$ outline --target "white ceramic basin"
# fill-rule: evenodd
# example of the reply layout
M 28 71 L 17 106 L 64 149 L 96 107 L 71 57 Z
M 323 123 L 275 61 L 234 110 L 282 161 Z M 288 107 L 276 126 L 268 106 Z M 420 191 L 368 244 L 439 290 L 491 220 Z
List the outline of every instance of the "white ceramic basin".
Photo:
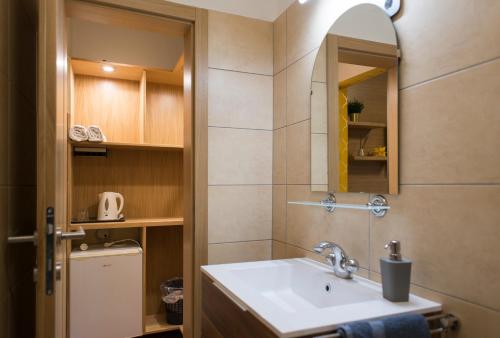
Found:
M 335 277 L 330 267 L 308 259 L 282 260 L 203 266 L 201 270 L 214 280 L 216 285 L 232 298 L 242 309 L 250 311 L 256 316 L 280 337 L 293 337 L 336 329 L 341 324 L 353 321 L 372 319 L 407 313 L 427 313 L 441 310 L 440 304 L 412 295 L 409 302 L 393 303 L 382 298 L 381 285 L 357 276 L 351 280 L 346 280 Z

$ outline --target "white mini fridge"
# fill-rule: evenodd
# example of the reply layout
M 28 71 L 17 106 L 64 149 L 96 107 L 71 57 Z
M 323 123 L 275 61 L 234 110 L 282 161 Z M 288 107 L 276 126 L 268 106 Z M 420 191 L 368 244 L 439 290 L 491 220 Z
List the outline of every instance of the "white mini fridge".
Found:
M 70 338 L 124 338 L 142 336 L 142 280 L 143 276 L 142 269 L 142 249 L 137 247 L 115 248 L 90 249 L 86 251 L 75 251 L 70 254 L 69 307 L 69 324 Z

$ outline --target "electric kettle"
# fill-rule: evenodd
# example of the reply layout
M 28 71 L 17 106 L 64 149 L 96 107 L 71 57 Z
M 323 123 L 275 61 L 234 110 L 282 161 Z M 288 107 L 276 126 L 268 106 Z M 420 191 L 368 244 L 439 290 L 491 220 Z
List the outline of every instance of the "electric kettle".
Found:
M 118 220 L 123 217 L 120 213 L 123 209 L 124 205 L 124 197 L 120 193 L 112 192 L 104 192 L 99 194 L 99 199 L 97 220 L 101 221 L 105 221 Z M 120 206 L 118 208 L 118 199 Z

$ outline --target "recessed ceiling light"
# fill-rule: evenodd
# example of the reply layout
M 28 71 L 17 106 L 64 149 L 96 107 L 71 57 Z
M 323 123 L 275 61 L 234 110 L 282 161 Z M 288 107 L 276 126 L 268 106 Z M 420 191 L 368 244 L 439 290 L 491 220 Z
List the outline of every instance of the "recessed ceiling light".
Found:
M 308 0 L 299 0 L 299 3 L 302 4 L 306 3 Z
M 103 71 L 109 73 L 113 72 L 116 69 L 113 66 L 109 65 L 103 65 L 102 68 Z

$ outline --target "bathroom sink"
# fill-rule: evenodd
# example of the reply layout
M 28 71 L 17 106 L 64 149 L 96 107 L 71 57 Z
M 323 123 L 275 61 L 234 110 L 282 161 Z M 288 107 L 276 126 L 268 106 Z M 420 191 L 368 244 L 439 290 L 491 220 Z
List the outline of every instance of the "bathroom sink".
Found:
M 336 277 L 329 266 L 307 259 L 290 259 L 269 261 L 203 266 L 202 271 L 213 280 L 215 285 L 235 302 L 242 310 L 249 311 L 280 337 L 293 337 L 332 330 L 344 323 L 354 321 L 372 319 L 407 313 L 428 313 L 442 310 L 440 304 L 412 295 L 409 302 L 393 303 L 382 298 L 381 285 L 358 276 L 351 280 L 347 280 Z

